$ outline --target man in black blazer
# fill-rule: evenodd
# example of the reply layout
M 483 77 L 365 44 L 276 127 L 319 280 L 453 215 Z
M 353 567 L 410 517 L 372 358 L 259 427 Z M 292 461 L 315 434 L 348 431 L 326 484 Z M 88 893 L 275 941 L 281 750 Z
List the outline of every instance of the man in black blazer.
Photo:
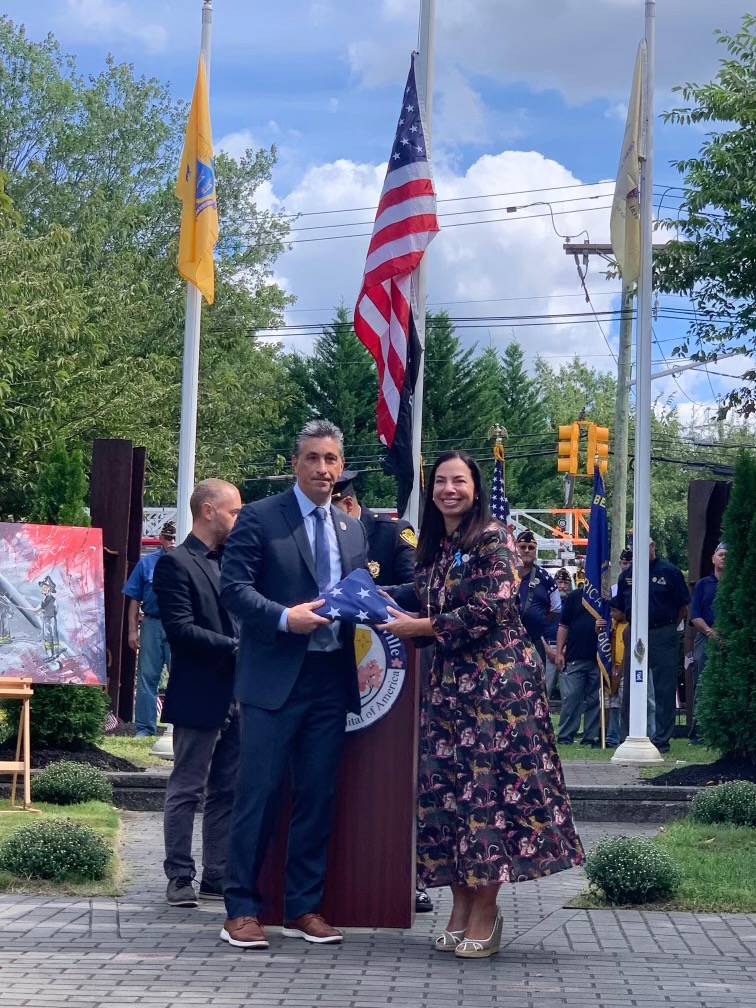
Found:
M 265 949 L 269 945 L 257 918 L 262 901 L 258 881 L 261 865 L 277 825 L 280 797 L 288 770 L 291 778 L 292 804 L 287 853 L 283 935 L 318 943 L 339 943 L 344 935 L 318 915 L 324 884 L 326 856 L 347 712 L 360 710 L 352 625 L 332 622 L 316 612 L 324 592 L 352 570 L 366 566 L 366 536 L 362 524 L 331 507 L 331 491 L 343 468 L 343 436 L 338 428 L 326 420 L 312 420 L 297 435 L 292 464 L 297 482 L 291 490 L 244 506 L 225 549 L 220 599 L 241 623 L 236 692 L 240 704 L 241 738 L 240 774 L 232 822 L 224 897 L 228 916 L 220 936 L 234 946 Z
M 196 871 L 191 849 L 194 818 L 200 799 L 205 796 L 203 823 L 203 873 L 198 892 L 201 898 L 222 900 L 229 826 L 239 759 L 239 723 L 237 706 L 232 697 L 238 636 L 233 618 L 220 604 L 220 562 L 224 543 L 242 507 L 238 488 L 220 479 L 205 479 L 196 486 L 191 496 L 192 530 L 183 543 L 157 561 L 153 579 L 161 620 L 171 646 L 171 662 L 163 713 L 164 720 L 173 724 L 174 764 L 167 786 L 164 811 L 165 873 L 169 880 L 165 898 L 173 906 L 198 906 L 193 880 Z

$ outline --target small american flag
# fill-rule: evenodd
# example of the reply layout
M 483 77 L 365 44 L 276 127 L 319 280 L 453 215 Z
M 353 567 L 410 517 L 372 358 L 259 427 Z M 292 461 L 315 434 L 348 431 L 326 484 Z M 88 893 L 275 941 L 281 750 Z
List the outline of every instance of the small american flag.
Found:
M 509 503 L 504 493 L 504 483 L 503 464 L 501 460 L 497 457 L 494 470 L 491 489 L 490 502 L 490 508 L 492 516 L 505 524 L 510 514 L 510 508 Z
M 351 572 L 327 592 L 322 595 L 324 602 L 315 612 L 332 620 L 367 624 L 383 623 L 395 618 L 388 614 L 387 605 L 394 605 L 398 611 L 404 611 L 397 605 L 391 602 L 379 593 L 379 589 L 368 572 L 361 568 Z
M 118 727 L 118 719 L 116 715 L 111 711 L 110 711 L 107 716 L 104 723 L 103 728 L 104 733 L 109 733 Z
M 418 266 L 428 245 L 439 229 L 436 213 L 436 200 L 425 143 L 425 134 L 416 86 L 413 57 L 394 141 L 366 260 L 363 283 L 355 309 L 354 328 L 357 335 L 376 361 L 379 378 L 379 390 L 377 408 L 377 431 L 382 442 L 390 449 L 393 445 L 400 417 L 400 407 L 407 398 L 405 384 L 412 325 L 412 273 Z

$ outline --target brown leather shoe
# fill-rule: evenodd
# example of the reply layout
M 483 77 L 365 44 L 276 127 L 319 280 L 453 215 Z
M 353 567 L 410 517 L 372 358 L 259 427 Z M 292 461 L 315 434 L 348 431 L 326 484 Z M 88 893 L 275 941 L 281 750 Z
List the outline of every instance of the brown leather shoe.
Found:
M 308 942 L 321 944 L 332 943 L 341 943 L 343 939 L 343 932 L 329 925 L 318 913 L 306 913 L 295 919 L 285 922 L 282 931 L 284 937 L 304 938 Z
M 253 916 L 243 916 L 232 919 L 227 919 L 220 934 L 221 938 L 233 946 L 244 948 L 267 949 L 269 944 L 264 931 L 257 918 Z

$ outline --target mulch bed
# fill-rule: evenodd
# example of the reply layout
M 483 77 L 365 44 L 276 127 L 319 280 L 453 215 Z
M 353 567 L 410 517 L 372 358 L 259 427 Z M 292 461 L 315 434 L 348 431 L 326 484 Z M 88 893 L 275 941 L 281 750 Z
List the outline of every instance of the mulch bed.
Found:
M 83 763 L 96 767 L 104 771 L 143 771 L 144 767 L 137 766 L 127 759 L 111 754 L 95 747 L 81 750 L 45 749 L 32 749 L 31 756 L 31 764 L 33 769 L 40 769 L 61 760 L 66 760 Z M 0 747 L 0 761 L 15 760 L 15 747 Z
M 704 764 L 691 764 L 679 767 L 644 782 L 656 786 L 701 786 L 714 785 L 728 781 L 741 780 L 756 782 L 756 763 L 727 756 L 712 763 Z

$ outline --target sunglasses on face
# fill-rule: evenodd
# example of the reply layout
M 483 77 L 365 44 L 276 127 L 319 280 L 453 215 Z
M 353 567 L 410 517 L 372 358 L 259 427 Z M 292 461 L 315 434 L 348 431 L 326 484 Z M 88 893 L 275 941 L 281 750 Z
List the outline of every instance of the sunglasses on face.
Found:
M 518 548 L 525 551 L 534 551 L 537 549 L 536 545 L 530 544 L 520 544 Z

